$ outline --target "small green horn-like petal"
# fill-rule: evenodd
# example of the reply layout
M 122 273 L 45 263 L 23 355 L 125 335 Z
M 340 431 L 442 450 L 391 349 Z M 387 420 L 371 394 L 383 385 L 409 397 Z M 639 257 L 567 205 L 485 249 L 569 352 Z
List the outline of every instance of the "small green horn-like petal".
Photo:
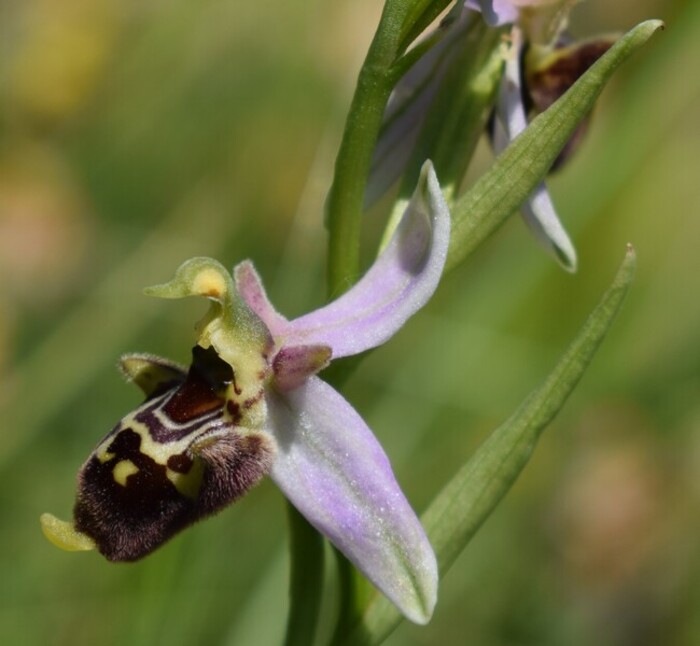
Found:
M 84 534 L 76 530 L 73 524 L 69 522 L 63 521 L 48 513 L 43 513 L 40 518 L 41 527 L 46 538 L 52 543 L 59 548 L 68 551 L 87 551 L 95 549 L 95 544 L 91 538 Z
M 143 353 L 133 353 L 122 356 L 119 363 L 119 368 L 127 379 L 137 385 L 148 397 L 161 386 L 170 383 L 181 382 L 185 379 L 187 372 L 185 368 L 166 359 Z

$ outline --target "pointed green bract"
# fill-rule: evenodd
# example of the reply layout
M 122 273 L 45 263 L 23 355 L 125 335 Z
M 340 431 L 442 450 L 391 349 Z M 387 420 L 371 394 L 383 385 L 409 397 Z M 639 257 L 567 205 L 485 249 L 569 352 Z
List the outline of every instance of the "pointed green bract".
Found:
M 438 553 L 439 566 L 443 572 L 449 567 L 467 542 L 510 488 L 528 461 L 541 433 L 558 412 L 579 381 L 611 325 L 621 305 L 634 274 L 636 258 L 633 248 L 629 247 L 623 262 L 612 284 L 545 382 L 527 398 L 515 413 L 502 425 L 496 429 L 439 495 L 423 517 L 424 522 Z
M 143 353 L 132 353 L 122 356 L 119 362 L 119 368 L 127 379 L 137 385 L 146 396 L 150 397 L 160 388 L 178 381 L 184 381 L 187 373 L 186 368 L 166 359 Z
M 597 97 L 615 70 L 632 54 L 645 44 L 654 33 L 664 25 L 660 20 L 649 20 L 635 27 L 621 38 L 557 101 L 547 110 L 534 119 L 527 129 L 501 154 L 490 170 L 481 177 L 454 205 L 452 235 L 446 269 L 453 268 L 470 254 L 514 212 L 518 209 L 548 172 L 557 156 L 580 122 L 591 109 Z
M 525 400 L 515 414 L 489 436 L 477 451 L 441 491 L 422 517 L 423 522 L 438 559 L 442 577 L 459 554 L 511 487 L 529 460 L 541 433 L 561 408 L 579 381 L 615 318 L 634 275 L 636 260 L 634 250 L 629 246 L 626 256 L 612 284 L 544 383 Z M 381 643 L 400 621 L 401 617 L 393 606 L 382 597 L 375 597 L 365 613 L 362 622 L 344 643 L 353 645 Z

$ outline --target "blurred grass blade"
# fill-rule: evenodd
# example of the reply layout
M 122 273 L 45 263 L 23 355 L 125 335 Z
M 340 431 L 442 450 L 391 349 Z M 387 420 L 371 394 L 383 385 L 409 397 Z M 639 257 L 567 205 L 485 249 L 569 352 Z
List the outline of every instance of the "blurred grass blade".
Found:
M 438 495 L 423 516 L 422 521 L 437 555 L 441 576 L 445 574 L 458 555 L 511 487 L 527 463 L 543 430 L 555 416 L 577 384 L 606 334 L 619 310 L 633 276 L 636 262 L 634 251 L 630 246 L 624 260 L 611 286 L 545 382 L 527 398 L 514 415 L 492 433 L 467 463 L 463 466 Z M 366 611 L 362 622 L 355 630 L 346 644 L 380 644 L 401 620 L 401 616 L 385 598 L 377 595 Z
M 499 156 L 490 170 L 486 173 L 458 200 L 453 208 L 452 236 L 446 269 L 450 269 L 463 260 L 513 213 L 517 210 L 547 173 L 555 159 L 580 122 L 591 109 L 596 99 L 616 69 L 646 42 L 664 24 L 658 20 L 651 20 L 642 23 L 625 34 L 556 102 L 547 110 L 534 119 L 527 129 Z

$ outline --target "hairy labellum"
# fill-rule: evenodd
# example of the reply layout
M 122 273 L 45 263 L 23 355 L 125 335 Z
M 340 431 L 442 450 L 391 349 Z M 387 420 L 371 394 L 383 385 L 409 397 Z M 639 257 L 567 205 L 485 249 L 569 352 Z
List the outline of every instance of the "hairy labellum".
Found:
M 141 406 L 121 420 L 88 458 L 79 473 L 77 501 L 74 510 L 75 530 L 92 538 L 99 552 L 112 561 L 132 561 L 145 556 L 186 526 L 227 506 L 256 484 L 271 466 L 275 450 L 274 441 L 265 433 L 240 427 L 242 403 L 235 401 L 236 389 L 233 371 L 213 350 L 194 346 L 192 365 L 187 373 L 170 362 L 144 355 L 127 356 L 122 361 L 123 370 L 146 392 L 147 399 Z

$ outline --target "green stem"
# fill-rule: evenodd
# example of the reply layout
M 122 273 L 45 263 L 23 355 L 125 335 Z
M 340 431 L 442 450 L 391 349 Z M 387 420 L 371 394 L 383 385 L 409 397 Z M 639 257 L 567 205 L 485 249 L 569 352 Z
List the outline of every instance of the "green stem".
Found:
M 336 162 L 334 177 L 328 200 L 328 293 L 331 298 L 347 290 L 359 277 L 359 256 L 361 221 L 364 209 L 364 197 L 375 145 L 381 128 L 385 109 L 394 85 L 406 68 L 396 62 L 418 33 L 428 25 L 451 0 L 387 0 L 378 28 L 360 72 Z M 366 594 L 362 594 L 363 585 L 354 568 L 342 555 L 338 555 L 338 570 L 340 601 L 340 612 L 333 641 L 335 641 L 356 623 L 367 603 Z M 342 366 L 351 371 L 357 362 Z M 306 552 L 305 558 L 312 558 Z M 340 372 L 336 377 L 342 379 Z
M 328 223 L 329 233 L 328 266 L 329 297 L 343 292 L 356 281 L 359 271 L 360 218 L 362 214 L 365 187 L 374 145 L 381 125 L 383 113 L 393 85 L 391 67 L 397 55 L 400 34 L 406 7 L 410 2 L 388 0 L 378 28 L 359 77 L 336 162 L 334 179 L 328 199 Z M 289 504 L 289 520 L 291 548 L 290 607 L 285 646 L 306 646 L 313 643 L 319 613 L 323 566 L 323 539 L 299 514 L 293 507 Z
M 397 77 L 393 65 L 402 52 L 402 42 L 410 29 L 407 25 L 407 20 L 416 7 L 420 7 L 417 18 L 423 14 L 430 2 L 426 0 L 387 0 L 378 28 L 360 72 L 336 162 L 334 178 L 328 198 L 328 223 L 329 235 L 328 258 L 328 287 L 330 295 L 335 296 L 345 291 L 357 280 L 359 273 L 359 255 L 361 220 L 364 208 L 364 196 L 374 148 L 381 126 L 385 108 Z
M 388 0 L 366 59 L 361 70 L 336 161 L 335 174 L 328 201 L 328 222 L 329 236 L 328 259 L 328 289 L 331 297 L 344 291 L 356 281 L 359 271 L 360 219 L 363 211 L 364 193 L 374 147 L 382 121 L 383 113 L 395 80 L 391 68 L 398 55 L 400 38 L 407 10 L 412 0 Z M 313 643 L 319 613 L 323 570 L 323 539 L 299 514 L 293 507 L 289 504 L 289 521 L 291 546 L 290 609 L 285 646 L 306 646 Z
M 290 557 L 291 562 L 290 581 L 290 605 L 285 642 L 285 646 L 308 646 L 313 643 L 320 609 L 324 564 L 323 540 L 321 536 L 291 504 L 287 502 L 290 537 Z
M 343 642 L 347 634 L 359 623 L 373 593 L 373 589 L 368 589 L 369 585 L 356 569 L 341 552 L 335 550 L 338 588 L 339 592 L 339 603 L 338 616 L 334 633 L 329 644 L 339 644 Z

